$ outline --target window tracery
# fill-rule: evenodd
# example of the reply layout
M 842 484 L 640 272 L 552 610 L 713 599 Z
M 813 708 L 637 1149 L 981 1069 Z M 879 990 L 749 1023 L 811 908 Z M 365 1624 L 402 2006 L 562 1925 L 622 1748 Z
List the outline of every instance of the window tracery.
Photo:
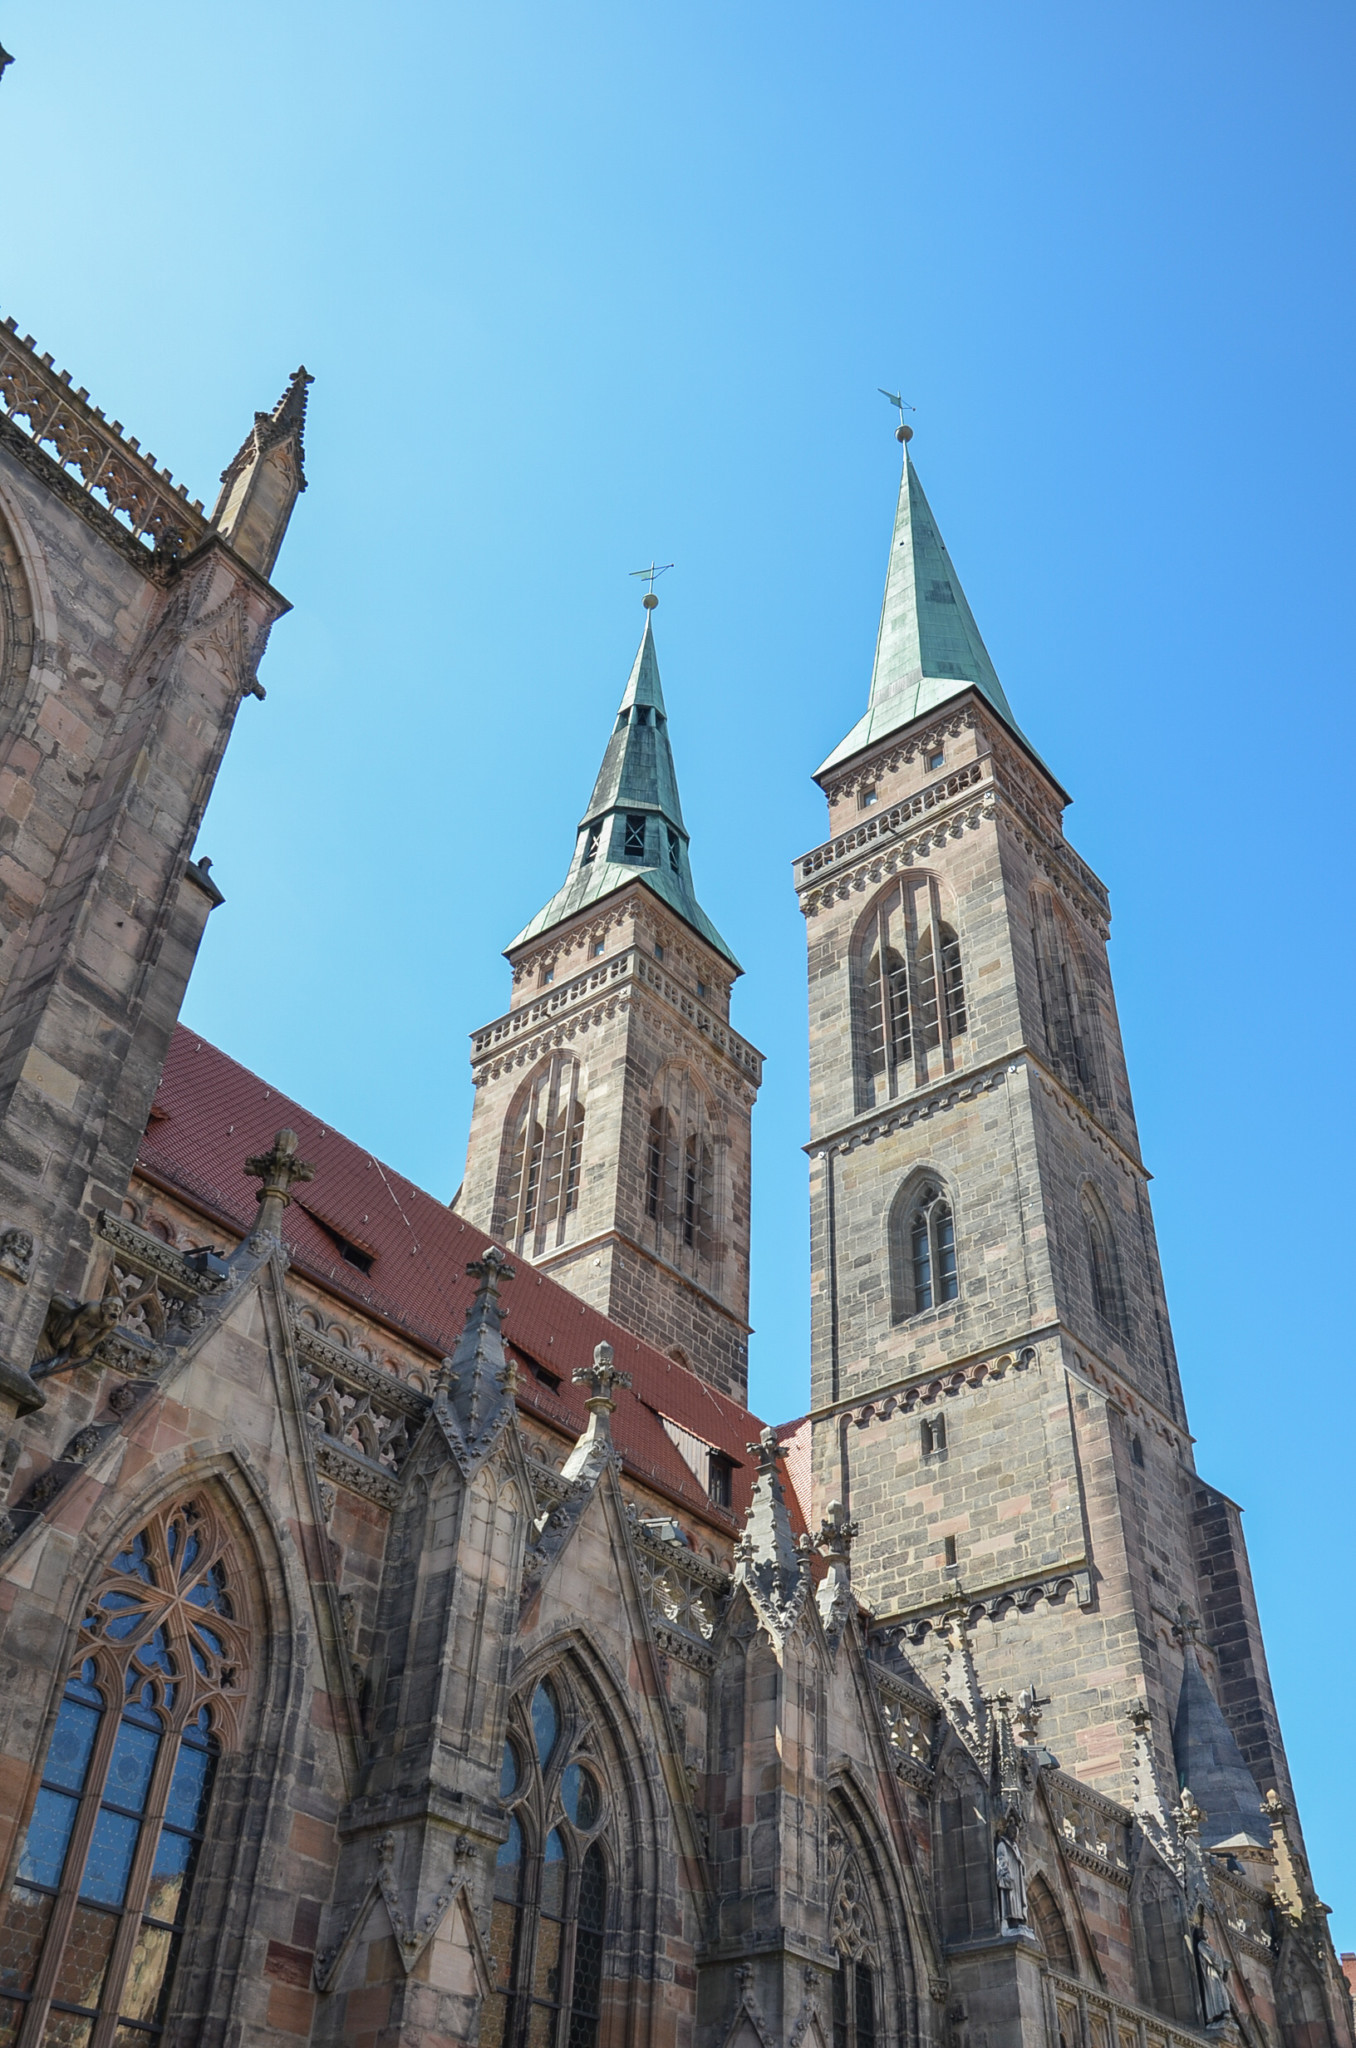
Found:
M 157 1512 L 112 1559 L 94 1587 L 80 1626 L 77 1659 L 65 1685 L 0 1931 L 0 2048 L 153 2048 L 161 2033 L 219 1755 L 238 1741 L 249 1637 L 236 1609 L 238 1579 L 225 1530 L 206 1499 L 199 1496 Z
M 1077 942 L 1048 892 L 1036 891 L 1032 901 L 1032 929 L 1045 1047 L 1052 1067 L 1068 1088 L 1090 1105 L 1107 1111 L 1106 1090 L 1099 1086 L 1099 1053 L 1097 1021 L 1080 972 Z
M 1094 1308 L 1101 1319 L 1113 1330 L 1123 1334 L 1125 1323 L 1124 1302 L 1120 1279 L 1119 1263 L 1109 1221 L 1100 1201 L 1091 1187 L 1086 1186 L 1080 1197 L 1086 1237 L 1089 1277 Z
M 653 1231 L 656 1249 L 683 1269 L 698 1270 L 716 1261 L 717 1153 L 706 1100 L 686 1069 L 669 1069 L 660 1077 L 659 1099 L 653 1104 L 647 1125 L 644 1181 L 646 1217 Z
M 967 1011 L 960 943 L 954 928 L 943 920 L 936 881 L 924 875 L 893 884 L 870 909 L 857 935 L 855 968 L 859 1053 L 859 1090 L 863 1108 L 910 1090 L 951 1065 L 953 1045 L 967 1030 Z
M 954 1219 L 951 1203 L 936 1182 L 926 1180 L 905 1190 L 892 1219 L 891 1263 L 893 1269 L 896 1317 L 904 1319 L 958 1299 L 959 1288 Z
M 524 1093 L 508 1135 L 504 1234 L 512 1250 L 533 1256 L 565 1241 L 570 1218 L 579 1205 L 585 1121 L 585 1079 L 578 1060 L 558 1053 L 533 1076 Z
M 596 2048 L 601 2008 L 609 1873 L 602 1841 L 607 1815 L 602 1772 L 587 1756 L 586 1737 L 575 1732 L 566 1699 L 553 1679 L 538 1682 L 527 1704 L 515 1703 L 502 1758 L 500 1795 L 509 1805 L 509 1832 L 497 1858 L 490 1940 L 493 1986 L 482 2011 L 480 2037 L 482 2048 Z
M 850 1857 L 840 1879 L 834 1913 L 832 1939 L 839 1966 L 832 1985 L 832 2020 L 833 2048 L 874 2048 L 877 2036 L 877 1949 L 874 1923 L 856 1859 Z

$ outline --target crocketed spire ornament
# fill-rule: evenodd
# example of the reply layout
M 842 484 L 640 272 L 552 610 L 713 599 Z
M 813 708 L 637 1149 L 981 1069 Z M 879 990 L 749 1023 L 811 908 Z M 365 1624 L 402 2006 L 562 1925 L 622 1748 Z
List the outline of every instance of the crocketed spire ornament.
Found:
M 491 1243 L 480 1259 L 468 1262 L 467 1273 L 477 1281 L 476 1293 L 468 1308 L 465 1328 L 452 1356 L 443 1363 L 434 1409 L 463 1466 L 480 1462 L 504 1421 L 514 1410 L 513 1388 L 514 1372 L 502 1342 L 501 1286 L 516 1275 L 505 1253 Z
M 815 1545 L 826 1561 L 827 1570 L 818 1590 L 817 1604 L 826 1633 L 832 1638 L 840 1632 L 854 1605 L 851 1590 L 850 1556 L 852 1543 L 858 1533 L 858 1525 L 848 1519 L 842 1503 L 835 1500 L 829 1504 Z
M 809 1584 L 808 1564 L 794 1537 L 779 1468 L 787 1450 L 770 1427 L 765 1427 L 756 1443 L 747 1444 L 748 1453 L 758 1461 L 758 1471 L 740 1543 L 736 1552 L 736 1583 L 746 1586 L 758 1615 L 775 1641 L 781 1641 L 793 1626 L 803 1607 Z
M 611 1417 L 616 1407 L 615 1390 L 630 1388 L 631 1375 L 615 1365 L 613 1346 L 601 1341 L 595 1348 L 592 1364 L 573 1371 L 572 1382 L 591 1389 L 586 1405 L 590 1420 L 562 1469 L 562 1477 L 567 1481 L 595 1479 L 617 1457 L 611 1435 Z

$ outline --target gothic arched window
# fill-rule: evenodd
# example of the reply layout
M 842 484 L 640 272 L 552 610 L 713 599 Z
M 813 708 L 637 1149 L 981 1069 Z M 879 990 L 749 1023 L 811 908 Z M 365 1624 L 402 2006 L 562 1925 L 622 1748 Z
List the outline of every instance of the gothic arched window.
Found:
M 644 1166 L 645 1214 L 652 1227 L 656 1249 L 678 1266 L 690 1269 L 708 1266 L 716 1260 L 717 1156 L 707 1101 L 685 1068 L 666 1068 L 658 1083 L 658 1097 L 648 1117 Z
M 607 1818 L 601 1771 L 580 1752 L 582 1745 L 566 1728 L 561 1694 L 550 1679 L 540 1681 L 525 1708 L 516 1702 L 503 1755 L 500 1791 L 509 1808 L 509 1832 L 497 1858 L 489 1949 L 494 1981 L 481 2017 L 480 2048 L 596 2048 L 601 2006 L 608 1879 L 601 1834 Z
M 1086 1234 L 1090 1285 L 1094 1307 L 1100 1318 L 1113 1330 L 1123 1332 L 1125 1319 L 1118 1258 L 1109 1222 L 1101 1203 L 1091 1187 L 1085 1187 L 1080 1198 Z
M 1077 1964 L 1065 1921 L 1049 1884 L 1041 1874 L 1035 1874 L 1028 1887 L 1028 1909 L 1031 1923 L 1044 1949 L 1047 1960 L 1053 1968 L 1071 1976 L 1077 1974 Z
M 524 1093 L 509 1133 L 503 1233 L 513 1251 L 538 1254 L 566 1240 L 569 1216 L 578 1208 L 585 1120 L 585 1086 L 578 1061 L 558 1054 L 535 1074 Z
M 957 1299 L 959 1291 L 954 1220 L 950 1202 L 935 1182 L 925 1182 L 909 1191 L 897 1203 L 892 1225 L 891 1261 L 893 1272 L 896 1316 L 903 1319 Z
M 959 940 L 954 929 L 941 918 L 937 884 L 929 877 L 912 877 L 891 886 L 872 907 L 859 927 L 854 949 L 855 1000 L 858 1014 L 859 1090 L 863 1108 L 918 1086 L 950 1066 L 952 1043 L 966 1032 L 967 1014 Z
M 225 1532 L 200 1496 L 156 1513 L 117 1554 L 98 1579 L 83 1618 L 77 1648 L 41 1768 L 41 1780 L 0 1929 L 0 2041 L 78 2048 L 97 2038 L 124 2048 L 154 2048 L 163 2024 L 219 1754 L 236 1739 L 248 1640 L 235 1610 L 235 1575 Z
M 1032 930 L 1045 1043 L 1049 1062 L 1068 1088 L 1104 1114 L 1108 1113 L 1107 1091 L 1099 1086 L 1099 1033 L 1093 1005 L 1085 990 L 1076 941 L 1066 919 L 1047 891 L 1036 891 L 1032 900 Z
M 855 1857 L 848 1860 L 840 1880 L 834 1910 L 832 1940 L 839 1964 L 832 1986 L 832 2016 L 833 2048 L 875 2048 L 878 2027 L 877 1952 L 873 1921 Z

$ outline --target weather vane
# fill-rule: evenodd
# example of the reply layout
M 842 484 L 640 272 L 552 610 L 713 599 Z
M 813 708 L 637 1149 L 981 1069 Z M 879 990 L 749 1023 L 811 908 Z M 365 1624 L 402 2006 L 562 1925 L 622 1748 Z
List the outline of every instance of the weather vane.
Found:
M 647 579 L 647 591 L 642 601 L 646 610 L 653 610 L 659 601 L 655 595 L 653 587 L 656 579 L 675 565 L 673 563 L 658 565 L 652 560 L 650 566 L 629 573 L 630 575 Z
M 903 400 L 901 395 L 889 391 L 884 387 L 877 388 L 899 412 L 900 424 L 895 436 L 905 444 L 912 436 L 912 430 L 904 420 L 904 410 L 917 411 L 915 407 Z

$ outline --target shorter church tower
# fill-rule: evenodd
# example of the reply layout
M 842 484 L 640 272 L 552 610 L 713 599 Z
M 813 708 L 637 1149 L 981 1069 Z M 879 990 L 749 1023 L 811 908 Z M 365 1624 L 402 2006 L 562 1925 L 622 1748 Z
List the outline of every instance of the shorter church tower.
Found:
M 747 1381 L 751 1113 L 761 1077 L 762 1055 L 729 1028 L 729 996 L 741 967 L 696 900 L 654 642 L 650 593 L 644 630 L 563 887 L 505 950 L 514 972 L 510 1010 L 472 1035 L 476 1094 L 459 1212 L 621 1324 L 742 1401 Z

